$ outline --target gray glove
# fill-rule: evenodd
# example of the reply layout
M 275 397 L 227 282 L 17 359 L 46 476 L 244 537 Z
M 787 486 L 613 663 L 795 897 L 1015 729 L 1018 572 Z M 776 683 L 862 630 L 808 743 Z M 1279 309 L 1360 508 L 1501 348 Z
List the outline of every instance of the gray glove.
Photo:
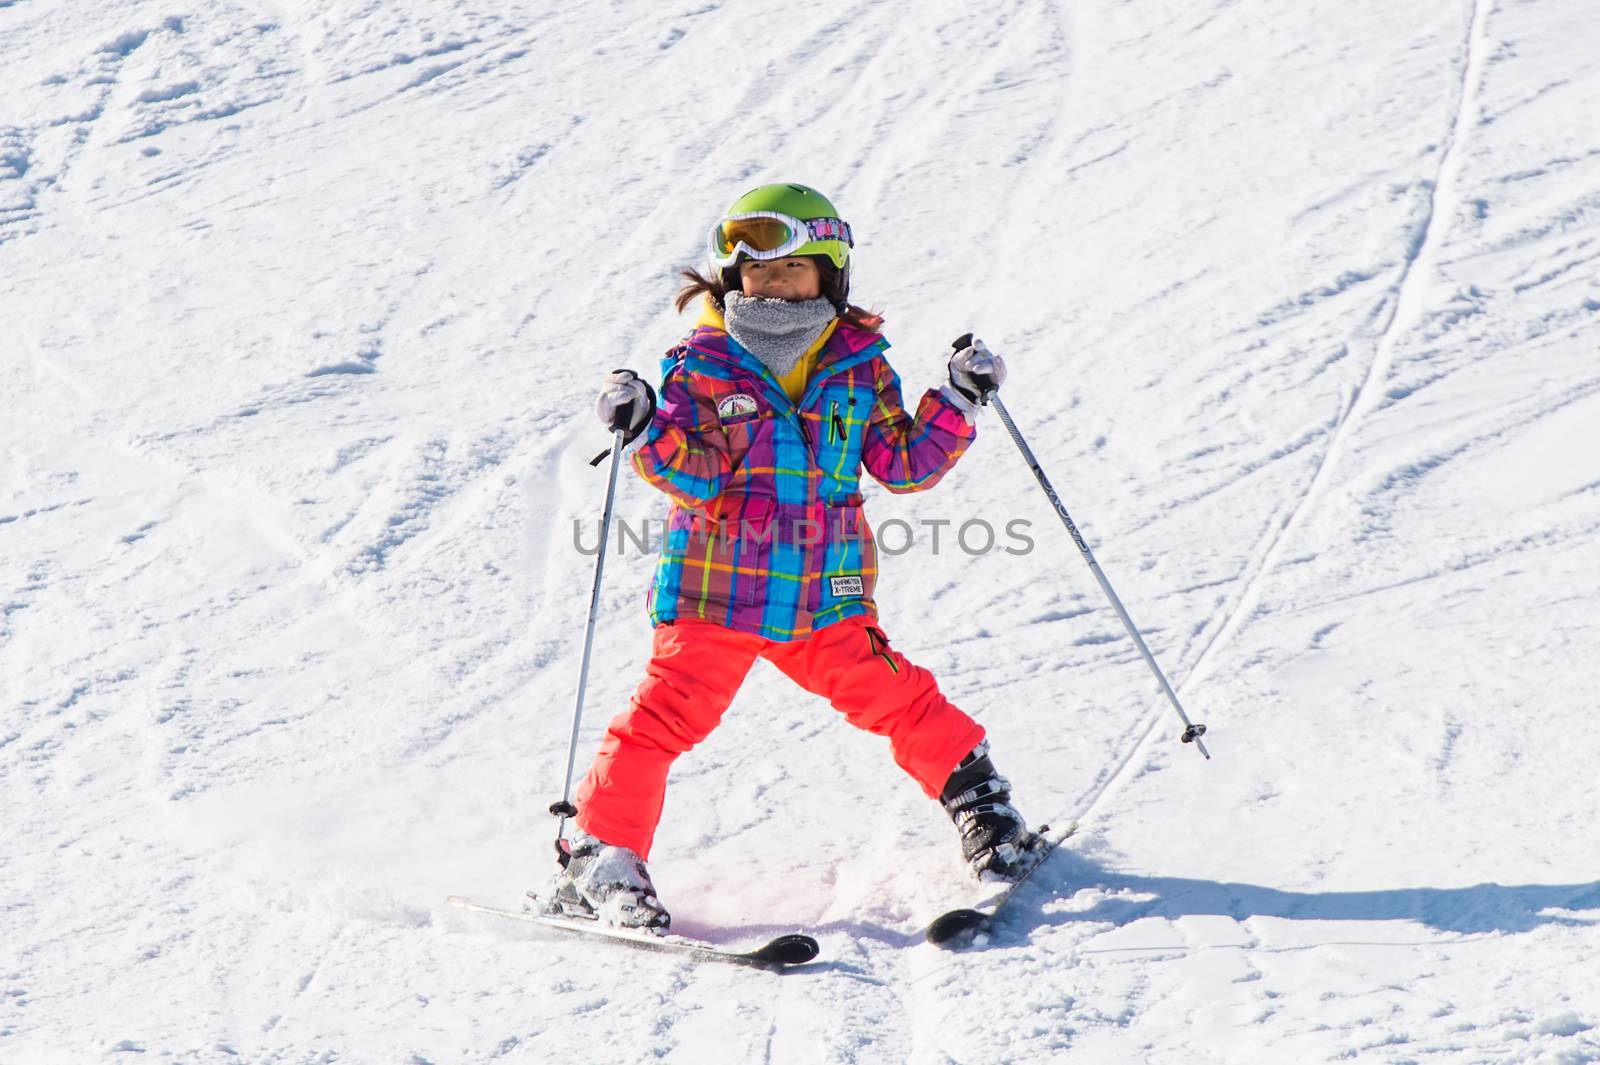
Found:
M 1006 367 L 1003 358 L 990 352 L 981 340 L 976 340 L 969 332 L 953 343 L 953 353 L 949 363 L 949 376 L 951 385 L 972 404 L 985 403 L 987 394 L 999 389 L 1006 377 Z
M 631 370 L 621 369 L 608 374 L 596 404 L 596 415 L 609 430 L 624 430 L 624 443 L 630 442 L 640 434 L 648 424 L 656 408 L 656 396 L 650 385 Z

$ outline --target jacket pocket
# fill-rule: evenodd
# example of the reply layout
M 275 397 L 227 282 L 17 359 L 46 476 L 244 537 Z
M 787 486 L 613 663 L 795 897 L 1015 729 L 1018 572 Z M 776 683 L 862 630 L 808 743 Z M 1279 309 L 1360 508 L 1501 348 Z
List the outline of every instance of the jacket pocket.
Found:
M 711 513 L 688 512 L 688 529 L 679 582 L 680 596 L 687 601 L 749 606 L 760 602 L 768 579 L 773 535 L 774 502 L 766 497 L 737 495 L 718 498 Z
M 823 498 L 838 498 L 856 493 L 860 475 L 861 455 L 867 421 L 872 411 L 864 390 L 853 386 L 847 381 L 830 381 L 823 389 L 820 397 L 800 416 L 807 422 L 812 437 L 807 441 L 823 476 L 821 488 Z
M 758 458 L 770 449 L 774 415 L 771 405 L 757 385 L 735 381 L 719 382 L 711 397 L 716 414 L 716 423 L 725 441 L 731 466 L 737 470 L 748 461 L 752 449 L 756 449 Z

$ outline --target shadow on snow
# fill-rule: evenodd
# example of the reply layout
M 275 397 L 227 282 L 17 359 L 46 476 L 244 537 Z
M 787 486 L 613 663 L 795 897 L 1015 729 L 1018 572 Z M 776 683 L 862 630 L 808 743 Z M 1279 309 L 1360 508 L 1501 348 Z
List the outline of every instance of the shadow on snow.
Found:
M 1198 915 L 1214 915 L 1234 918 L 1267 917 L 1314 921 L 1412 921 L 1440 931 L 1459 933 L 1524 932 L 1545 925 L 1586 925 L 1600 923 L 1600 912 L 1582 916 L 1577 911 L 1600 911 L 1600 882 L 1528 885 L 1481 884 L 1446 888 L 1424 887 L 1322 892 L 1284 890 L 1260 885 L 1184 878 L 1120 874 L 1080 855 L 1069 852 L 1052 858 L 1049 868 L 1039 870 L 1039 885 L 1018 901 L 1018 916 L 1030 910 L 1037 916 L 1043 891 L 1059 899 L 1089 888 L 1110 893 L 1086 910 L 1046 914 L 1042 920 L 1025 919 L 1031 924 L 1109 923 L 1120 927 L 1146 917 L 1175 918 Z

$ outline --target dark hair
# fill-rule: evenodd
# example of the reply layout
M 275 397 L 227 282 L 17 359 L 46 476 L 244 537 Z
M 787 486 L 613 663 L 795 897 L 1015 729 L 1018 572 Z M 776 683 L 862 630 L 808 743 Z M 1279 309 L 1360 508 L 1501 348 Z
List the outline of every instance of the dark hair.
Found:
M 882 316 L 848 302 L 844 274 L 827 255 L 808 256 L 818 264 L 820 279 L 820 294 L 836 308 L 840 320 L 850 325 L 871 332 L 879 332 L 883 320 Z M 675 307 L 680 313 L 698 296 L 707 295 L 719 311 L 725 310 L 724 299 L 728 291 L 738 289 L 738 270 L 736 264 L 708 277 L 693 269 L 685 269 L 679 274 L 687 283 L 678 293 L 675 299 Z

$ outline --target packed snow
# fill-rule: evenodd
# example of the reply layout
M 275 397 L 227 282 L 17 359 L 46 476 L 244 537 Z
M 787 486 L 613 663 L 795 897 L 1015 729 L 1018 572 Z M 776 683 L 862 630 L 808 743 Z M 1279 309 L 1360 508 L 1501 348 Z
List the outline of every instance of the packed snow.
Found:
M 0 1061 L 17 1062 L 1023 1063 L 1600 1062 L 1600 723 L 1594 689 L 1600 636 L 1600 9 L 1590 0 L 1317 0 L 631 3 L 0 0 Z M 607 441 L 591 410 L 600 376 L 621 365 L 647 372 L 692 323 L 669 300 L 720 210 L 753 185 L 787 178 L 825 189 L 856 228 L 856 299 L 881 311 L 909 395 L 940 382 L 951 339 L 971 329 L 1009 360 L 1008 406 L 1211 746 L 1201 759 L 995 416 L 956 470 L 930 494 L 869 496 L 868 515 L 915 533 L 879 580 L 883 628 L 985 727 L 1030 819 L 1083 822 L 986 942 L 952 954 L 920 941 L 926 921 L 970 894 L 953 828 L 870 737 L 760 665 L 712 739 L 677 763 L 651 870 L 679 931 L 735 946 L 801 930 L 821 941 L 819 962 L 783 976 L 650 954 L 451 909 L 451 893 L 509 906 L 548 876 L 572 710 L 605 474 L 586 463 Z M 651 635 L 642 602 L 653 559 L 634 548 L 609 555 L 579 763 L 639 678 Z M 628 475 L 617 508 L 633 524 L 662 516 L 662 496 Z M 989 552 L 963 550 L 955 533 L 979 517 L 1002 532 Z

